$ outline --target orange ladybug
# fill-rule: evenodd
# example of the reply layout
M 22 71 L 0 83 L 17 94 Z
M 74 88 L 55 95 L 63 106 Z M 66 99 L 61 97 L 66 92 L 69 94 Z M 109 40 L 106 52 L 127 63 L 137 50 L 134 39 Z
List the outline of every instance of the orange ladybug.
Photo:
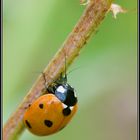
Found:
M 67 82 L 67 78 L 66 73 L 64 78 L 61 74 L 60 78 L 53 83 L 47 88 L 46 89 L 42 96 L 41 96 L 30 105 L 25 112 L 23 120 L 25 125 L 31 133 L 36 134 L 34 135 L 44 136 L 52 134 L 57 132 L 65 127 L 73 117 L 77 110 L 77 99 L 74 88 L 71 87 Z

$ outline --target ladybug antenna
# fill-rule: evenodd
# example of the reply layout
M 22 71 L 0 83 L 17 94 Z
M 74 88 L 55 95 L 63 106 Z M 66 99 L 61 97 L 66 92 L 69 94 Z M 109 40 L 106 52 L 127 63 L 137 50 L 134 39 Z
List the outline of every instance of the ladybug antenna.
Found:
M 46 80 L 45 73 L 43 71 L 42 73 L 44 81 L 44 85 L 47 90 L 46 83 L 47 81 Z
M 68 72 L 67 75 L 76 70 L 80 68 L 81 67 L 76 67 L 78 68 L 75 68 Z

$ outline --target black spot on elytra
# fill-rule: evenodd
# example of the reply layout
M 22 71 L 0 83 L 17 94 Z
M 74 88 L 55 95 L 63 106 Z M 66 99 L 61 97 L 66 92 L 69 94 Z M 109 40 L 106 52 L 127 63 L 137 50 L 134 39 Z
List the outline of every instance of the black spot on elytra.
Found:
M 71 111 L 69 107 L 65 108 L 64 107 L 63 111 L 62 111 L 64 116 L 66 116 L 70 115 Z
M 48 127 L 51 127 L 53 124 L 53 122 L 49 120 L 44 120 L 44 124 Z
M 26 125 L 30 128 L 32 128 L 30 124 L 26 119 L 25 121 Z
M 39 104 L 39 108 L 43 109 L 43 104 Z

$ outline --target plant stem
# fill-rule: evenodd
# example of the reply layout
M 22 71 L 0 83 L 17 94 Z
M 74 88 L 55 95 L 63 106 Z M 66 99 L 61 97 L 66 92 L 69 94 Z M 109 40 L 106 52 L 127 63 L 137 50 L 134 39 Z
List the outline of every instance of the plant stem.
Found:
M 106 14 L 109 10 L 112 2 L 112 0 L 94 0 L 90 2 L 89 2 L 83 14 L 77 24 L 69 35 L 68 37 L 62 46 L 58 51 L 54 57 L 43 72 L 45 74 L 46 78 L 46 85 L 48 85 L 58 78 L 60 75 L 60 73 L 64 73 L 65 67 L 65 58 L 66 56 L 67 63 L 67 67 L 71 64 L 74 59 L 78 56 L 81 49 L 87 42 L 92 33 L 95 34 L 97 28 L 103 20 Z M 39 97 L 42 93 L 43 92 L 41 92 L 44 87 L 44 80 L 42 75 L 40 74 L 34 85 L 32 87 L 21 103 L 17 109 L 10 117 L 6 123 L 3 130 L 3 140 L 13 140 L 17 139 L 20 134 L 24 129 L 23 120 L 23 116 L 27 106 Z

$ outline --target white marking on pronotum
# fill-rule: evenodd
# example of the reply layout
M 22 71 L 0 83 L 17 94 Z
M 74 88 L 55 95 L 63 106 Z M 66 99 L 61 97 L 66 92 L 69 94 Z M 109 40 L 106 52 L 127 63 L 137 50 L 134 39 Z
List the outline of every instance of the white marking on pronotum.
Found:
M 67 108 L 67 105 L 66 105 L 62 103 L 63 107 L 66 108 Z
M 70 110 L 72 111 L 73 110 L 73 106 L 69 108 L 71 109 Z
M 64 87 L 63 86 L 59 86 L 57 89 L 58 92 L 64 93 L 65 91 Z
M 74 90 L 74 97 L 77 98 L 76 92 Z

